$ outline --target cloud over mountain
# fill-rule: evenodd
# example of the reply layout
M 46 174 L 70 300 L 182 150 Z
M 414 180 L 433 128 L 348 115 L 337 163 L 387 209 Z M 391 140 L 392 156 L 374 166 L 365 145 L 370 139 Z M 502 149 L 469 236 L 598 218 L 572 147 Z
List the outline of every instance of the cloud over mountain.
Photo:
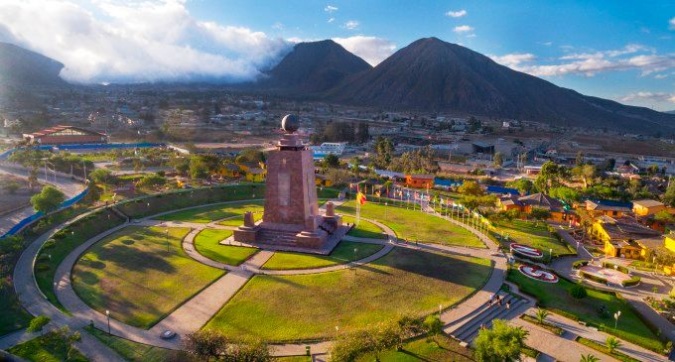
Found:
M 95 1 L 87 7 L 68 1 L 7 0 L 0 2 L 0 41 L 8 41 L 39 52 L 64 63 L 66 67 L 61 74 L 67 81 L 82 82 L 144 82 L 162 80 L 174 81 L 208 79 L 218 79 L 226 81 L 241 81 L 253 79 L 259 75 L 259 69 L 275 63 L 292 48 L 292 44 L 280 38 L 272 38 L 262 32 L 257 32 L 244 27 L 226 26 L 211 22 L 197 20 L 190 14 L 182 0 L 150 1 L 126 3 L 107 0 Z

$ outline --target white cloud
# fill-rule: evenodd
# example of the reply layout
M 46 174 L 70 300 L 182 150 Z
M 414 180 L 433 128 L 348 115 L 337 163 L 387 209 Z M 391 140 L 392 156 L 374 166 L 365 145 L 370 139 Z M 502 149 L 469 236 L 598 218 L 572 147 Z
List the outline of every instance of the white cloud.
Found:
M 463 17 L 467 15 L 467 11 L 463 9 L 462 10 L 456 11 L 449 11 L 445 13 L 446 16 L 454 18 L 458 18 Z
M 462 26 L 458 26 L 454 27 L 453 31 L 459 34 L 472 32 L 474 29 L 473 27 L 466 25 L 460 25 Z
M 632 93 L 620 98 L 619 97 L 619 101 L 626 102 L 642 101 L 663 102 L 668 102 L 675 103 L 675 93 L 652 92 L 644 91 Z
M 636 44 L 629 44 L 623 48 L 615 50 L 600 51 L 592 53 L 575 53 L 566 55 L 559 58 L 552 64 L 531 64 L 535 57 L 530 54 L 509 54 L 502 56 L 491 56 L 494 60 L 515 70 L 538 76 L 563 76 L 569 74 L 577 74 L 587 76 L 593 76 L 598 73 L 612 71 L 638 70 L 644 76 L 675 68 L 675 54 L 658 55 L 655 50 Z
M 325 12 L 332 13 L 338 10 L 338 7 L 333 6 L 331 5 L 327 5 L 324 9 Z
M 370 64 L 374 66 L 378 64 L 392 54 L 396 49 L 396 45 L 388 40 L 376 37 L 359 35 L 346 38 L 332 38 L 335 42 L 343 46 L 347 50 L 363 59 Z
M 237 81 L 253 79 L 259 75 L 259 69 L 276 61 L 290 49 L 291 43 L 244 27 L 228 26 L 196 20 L 188 11 L 183 0 L 150 0 L 129 3 L 101 0 L 90 3 L 92 11 L 75 3 L 63 1 L 15 0 L 3 0 L 0 4 L 0 35 L 28 48 L 60 61 L 66 66 L 61 75 L 69 81 L 82 82 L 141 82 L 162 80 L 219 79 Z
M 336 18 L 333 17 L 329 18 L 327 22 L 330 23 L 332 23 L 336 20 L 334 19 Z
M 519 66 L 521 63 L 533 61 L 536 57 L 530 53 L 511 53 L 513 54 L 508 54 L 500 56 L 488 55 L 491 59 L 500 64 L 513 68 Z
M 669 29 L 674 30 L 675 30 L 675 17 L 674 17 L 670 19 L 669 24 Z
M 353 30 L 359 27 L 360 23 L 358 21 L 352 20 L 350 20 L 346 22 L 343 27 L 349 30 Z

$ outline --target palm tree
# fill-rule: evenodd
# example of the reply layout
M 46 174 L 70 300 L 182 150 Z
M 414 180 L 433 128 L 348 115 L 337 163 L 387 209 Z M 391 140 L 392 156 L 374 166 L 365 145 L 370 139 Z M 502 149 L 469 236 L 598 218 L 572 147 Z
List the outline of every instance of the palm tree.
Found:
M 606 340 L 605 344 L 610 354 L 613 353 L 614 350 L 618 348 L 622 345 L 621 341 L 615 337 L 611 336 L 606 339 Z
M 581 355 L 580 361 L 578 362 L 597 362 L 601 360 L 593 354 L 588 354 L 586 355 Z
M 541 308 L 538 308 L 535 315 L 537 320 L 539 324 L 544 324 L 545 319 L 549 316 L 550 313 L 546 310 Z

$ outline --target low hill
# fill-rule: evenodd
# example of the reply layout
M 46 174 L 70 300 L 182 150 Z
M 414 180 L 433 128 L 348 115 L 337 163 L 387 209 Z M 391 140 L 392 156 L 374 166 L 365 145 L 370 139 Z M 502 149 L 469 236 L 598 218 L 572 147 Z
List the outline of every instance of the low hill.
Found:
M 0 42 L 0 83 L 16 85 L 61 85 L 66 83 L 59 76 L 60 72 L 65 65 L 55 60 L 37 53 L 12 44 Z

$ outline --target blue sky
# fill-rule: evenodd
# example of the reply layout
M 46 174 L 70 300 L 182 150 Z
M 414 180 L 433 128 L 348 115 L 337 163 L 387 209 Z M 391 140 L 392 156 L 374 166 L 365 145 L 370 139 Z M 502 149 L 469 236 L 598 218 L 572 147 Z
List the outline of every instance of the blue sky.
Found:
M 394 1 L 374 0 L 352 1 L 287 1 L 159 0 L 129 1 L 113 0 L 71 1 L 3 0 L 0 4 L 0 40 L 15 42 L 65 62 L 67 68 L 62 75 L 67 79 L 81 82 L 118 81 L 149 81 L 163 79 L 188 79 L 194 75 L 228 77 L 234 80 L 246 80 L 257 76 L 261 67 L 274 63 L 287 53 L 294 42 L 332 38 L 373 65 L 397 50 L 422 37 L 434 36 L 446 41 L 460 44 L 492 57 L 497 62 L 583 93 L 662 110 L 675 109 L 675 1 L 433 1 Z M 35 29 L 27 20 L 43 25 L 43 29 Z

